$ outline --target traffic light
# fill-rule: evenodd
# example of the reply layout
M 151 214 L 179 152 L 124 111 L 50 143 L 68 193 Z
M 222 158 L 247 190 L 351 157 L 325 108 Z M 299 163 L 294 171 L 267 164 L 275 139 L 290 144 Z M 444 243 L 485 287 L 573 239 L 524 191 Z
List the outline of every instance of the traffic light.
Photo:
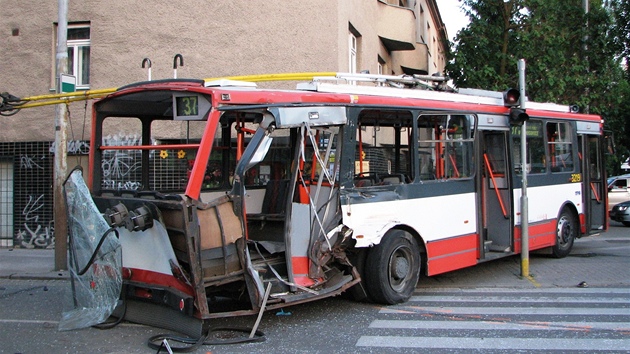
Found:
M 516 89 L 511 88 L 503 92 L 503 96 L 504 106 L 508 107 L 512 107 L 516 106 L 520 104 L 520 92 Z
M 529 119 L 529 117 L 525 110 L 526 109 L 516 108 L 512 108 L 510 109 L 509 120 L 511 125 L 522 125 L 523 123 Z

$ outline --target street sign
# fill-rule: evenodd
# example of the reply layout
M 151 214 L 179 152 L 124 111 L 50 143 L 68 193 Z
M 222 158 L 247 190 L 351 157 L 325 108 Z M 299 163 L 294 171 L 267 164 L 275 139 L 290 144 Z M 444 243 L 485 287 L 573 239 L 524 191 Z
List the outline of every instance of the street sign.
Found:
M 64 74 L 60 74 L 60 81 L 59 86 L 60 88 L 59 93 L 64 93 L 75 92 L 76 88 L 76 77 L 72 75 Z

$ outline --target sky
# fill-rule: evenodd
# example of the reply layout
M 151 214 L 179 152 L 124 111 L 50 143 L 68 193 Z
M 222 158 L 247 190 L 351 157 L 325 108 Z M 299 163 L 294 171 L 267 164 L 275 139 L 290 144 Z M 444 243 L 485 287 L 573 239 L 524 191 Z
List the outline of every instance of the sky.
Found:
M 466 15 L 461 11 L 460 6 L 461 3 L 457 0 L 436 0 L 440 13 L 442 20 L 446 26 L 449 38 L 452 41 L 458 31 L 462 28 L 468 23 L 468 19 Z

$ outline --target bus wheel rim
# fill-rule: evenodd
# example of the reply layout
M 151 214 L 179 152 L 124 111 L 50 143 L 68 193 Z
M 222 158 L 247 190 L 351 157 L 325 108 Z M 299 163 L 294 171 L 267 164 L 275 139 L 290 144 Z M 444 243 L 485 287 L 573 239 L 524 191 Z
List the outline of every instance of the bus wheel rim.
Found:
M 565 217 L 564 216 L 559 220 L 558 224 L 557 231 L 558 240 L 559 244 L 563 245 L 569 242 L 571 235 L 572 229 L 571 231 L 571 226 L 569 220 Z
M 407 247 L 398 247 L 391 255 L 389 263 L 389 279 L 392 290 L 401 291 L 405 288 L 411 274 L 412 261 L 411 252 Z

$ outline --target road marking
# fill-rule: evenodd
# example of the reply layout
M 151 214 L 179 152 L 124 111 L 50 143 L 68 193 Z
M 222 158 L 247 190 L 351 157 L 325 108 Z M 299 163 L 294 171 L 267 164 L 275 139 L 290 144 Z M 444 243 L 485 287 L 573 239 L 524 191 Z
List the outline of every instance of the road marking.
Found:
M 51 320 L 53 321 L 43 320 L 30 320 L 4 319 L 0 319 L 0 323 L 15 323 L 36 324 L 59 324 L 59 321 Z
M 399 348 L 464 349 L 473 348 L 477 350 L 482 349 L 493 350 L 491 349 L 530 350 L 575 350 L 583 351 L 596 350 L 600 351 L 604 350 L 615 351 L 626 350 L 630 349 L 630 339 L 586 339 L 566 338 L 562 339 L 552 338 L 473 338 L 451 337 L 416 337 L 394 336 L 362 336 L 357 343 L 357 346 L 364 347 L 390 347 Z
M 578 331 L 587 331 L 608 330 L 626 332 L 630 333 L 630 323 L 620 322 L 553 322 L 531 321 L 517 321 L 519 322 L 482 320 L 476 321 L 432 321 L 410 320 L 375 320 L 369 326 L 369 328 L 404 329 L 424 329 L 431 330 L 435 329 L 448 330 L 472 330 L 476 329 L 491 330 L 555 330 Z
M 413 349 L 417 351 L 436 349 L 456 350 L 469 349 L 475 351 L 483 350 L 538 351 L 601 351 L 630 352 L 630 288 L 537 288 L 533 289 L 479 288 L 456 289 L 452 288 L 430 289 L 418 288 L 409 302 L 380 308 L 379 317 L 372 322 L 356 343 L 360 347 L 389 348 Z
M 58 325 L 60 321 L 54 320 L 36 320 L 14 319 L 0 319 L 0 323 L 5 323 L 9 324 L 13 323 L 20 324 L 51 324 Z M 122 322 L 117 326 L 130 327 L 147 327 L 144 325 L 127 322 Z
M 398 314 L 405 313 L 429 313 L 455 315 L 468 315 L 472 314 L 487 315 L 582 315 L 586 316 L 599 315 L 621 315 L 630 316 L 630 308 L 587 308 L 565 307 L 470 307 L 444 306 L 443 307 L 429 306 L 397 305 L 380 309 L 379 313 L 385 314 L 398 313 Z
M 463 293 L 483 293 L 487 292 L 494 293 L 501 293 L 532 294 L 548 293 L 567 294 L 565 293 L 578 294 L 596 293 L 601 294 L 619 294 L 630 295 L 630 288 L 515 288 L 452 288 L 417 288 L 413 294 L 420 295 L 427 293 L 441 293 L 446 292 L 454 294 Z
M 534 297 L 518 297 L 518 303 L 535 303 L 556 302 L 560 302 L 565 304 L 570 303 L 601 303 L 630 304 L 630 298 L 616 297 L 611 298 L 601 297 L 559 297 L 538 296 Z M 439 296 L 412 296 L 408 302 L 438 302 L 443 303 L 451 301 L 461 303 L 481 303 L 486 302 L 499 303 L 514 303 L 514 297 L 498 296 L 467 296 L 463 298 L 460 296 Z

